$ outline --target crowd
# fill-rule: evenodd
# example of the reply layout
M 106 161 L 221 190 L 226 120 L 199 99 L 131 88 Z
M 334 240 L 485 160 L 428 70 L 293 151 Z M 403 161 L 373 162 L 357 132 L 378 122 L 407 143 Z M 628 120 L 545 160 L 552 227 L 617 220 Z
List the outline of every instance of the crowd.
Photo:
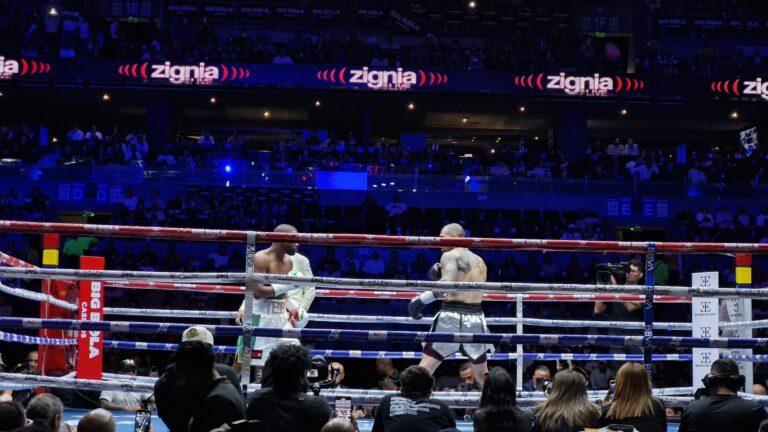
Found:
M 215 133 L 205 129 L 199 136 L 181 136 L 175 141 L 158 148 L 150 147 L 147 136 L 141 128 L 132 128 L 125 134 L 116 126 L 108 134 L 95 124 L 85 132 L 76 125 L 67 130 L 51 131 L 51 142 L 40 146 L 37 129 L 25 123 L 17 126 L 5 126 L 0 129 L 0 159 L 17 160 L 44 168 L 66 166 L 109 166 L 120 165 L 137 166 L 149 171 L 190 170 L 201 169 L 217 170 L 223 175 L 233 170 L 254 173 L 305 173 L 305 180 L 311 183 L 315 171 L 366 171 L 374 174 L 435 175 L 473 177 L 547 179 L 581 179 L 685 182 L 692 185 L 763 184 L 767 182 L 766 170 L 768 158 L 758 151 L 747 155 L 742 148 L 713 146 L 706 150 L 686 148 L 684 155 L 668 145 L 642 146 L 631 138 L 616 138 L 606 145 L 599 139 L 590 144 L 582 160 L 573 160 L 558 150 L 538 150 L 535 145 L 530 148 L 525 144 L 497 141 L 484 143 L 448 144 L 428 143 L 423 149 L 395 141 L 375 140 L 368 146 L 361 144 L 352 133 L 319 135 L 317 131 L 302 135 L 296 130 L 270 144 L 250 145 L 238 131 Z
M 454 411 L 443 401 L 431 396 L 436 387 L 435 378 L 422 366 L 410 366 L 399 372 L 391 369 L 391 361 L 379 358 L 377 365 L 391 394 L 384 396 L 377 406 L 348 408 L 336 403 L 334 408 L 322 396 L 310 394 L 311 382 L 316 376 L 318 364 L 305 348 L 296 344 L 281 344 L 273 349 L 262 371 L 262 388 L 243 398 L 238 377 L 230 367 L 215 362 L 212 334 L 202 326 L 185 329 L 182 341 L 155 384 L 152 395 L 122 391 L 103 391 L 99 397 L 102 406 L 87 413 L 74 425 L 64 422 L 64 402 L 54 393 L 43 392 L 22 403 L 12 399 L 0 401 L 0 431 L 29 432 L 116 432 L 116 424 L 112 411 L 138 411 L 153 408 L 171 432 L 184 431 L 201 432 L 226 431 L 243 427 L 242 421 L 259 431 L 304 432 L 359 432 L 358 419 L 372 418 L 372 432 L 421 431 L 456 432 L 457 420 L 472 420 L 475 432 L 559 432 L 618 425 L 645 432 L 667 432 L 668 417 L 680 422 L 680 431 L 716 432 L 727 430 L 737 432 L 763 432 L 768 425 L 766 410 L 758 403 L 744 399 L 736 393 L 744 387 L 744 378 L 734 360 L 720 358 L 712 363 L 711 372 L 703 381 L 703 386 L 683 411 L 679 405 L 667 406 L 652 395 L 652 386 L 642 365 L 628 362 L 619 367 L 612 385 L 602 400 L 590 399 L 587 390 L 592 379 L 579 367 L 562 367 L 554 376 L 535 374 L 532 380 L 547 379 L 533 391 L 542 391 L 546 399 L 530 409 L 518 405 L 514 379 L 504 367 L 495 367 L 487 373 L 481 386 L 474 382 L 470 373 L 463 383 L 463 390 L 481 390 L 477 407 Z M 327 370 L 337 369 L 329 388 L 342 388 L 343 368 L 337 363 L 330 363 Z M 55 393 L 66 394 L 66 390 L 57 389 Z M 129 366 L 125 373 L 136 374 Z
M 162 17 L 146 22 L 107 18 L 95 10 L 35 8 L 14 8 L 9 12 L 17 17 L 6 26 L 5 52 L 17 52 L 25 57 L 93 58 L 119 58 L 152 61 L 233 61 L 284 64 L 362 64 L 377 67 L 434 67 L 475 70 L 546 70 L 580 68 L 587 72 L 619 72 L 625 70 L 626 56 L 615 44 L 605 47 L 590 35 L 595 31 L 616 33 L 624 31 L 617 16 L 609 17 L 600 6 L 590 12 L 574 7 L 570 2 L 552 1 L 545 3 L 524 1 L 517 2 L 514 15 L 501 3 L 485 0 L 476 12 L 465 4 L 447 5 L 442 3 L 430 5 L 389 2 L 396 14 L 385 13 L 376 20 L 357 17 L 358 9 L 334 3 L 330 8 L 340 7 L 340 15 L 331 21 L 306 17 L 282 20 L 273 17 L 268 23 L 260 21 L 263 17 L 250 17 L 257 22 L 239 25 L 217 15 L 193 14 L 172 11 Z M 667 74 L 708 76 L 762 71 L 763 60 L 759 50 L 724 55 L 702 42 L 700 50 L 685 58 L 673 55 L 666 44 L 651 38 L 638 46 L 636 61 L 639 74 Z M 675 18 L 693 7 L 698 17 L 745 19 L 762 15 L 748 15 L 756 9 L 754 2 L 723 2 L 723 12 L 714 7 L 681 5 L 677 2 L 649 1 L 648 16 Z M 411 33 L 401 30 L 403 23 L 394 16 L 403 16 L 419 29 Z M 485 34 L 510 33 L 513 37 L 502 39 Z M 649 33 L 666 36 L 650 22 Z M 425 13 L 431 8 L 438 8 L 437 13 Z M 338 32 L 340 26 L 348 31 Z M 590 25 L 593 19 L 600 24 Z

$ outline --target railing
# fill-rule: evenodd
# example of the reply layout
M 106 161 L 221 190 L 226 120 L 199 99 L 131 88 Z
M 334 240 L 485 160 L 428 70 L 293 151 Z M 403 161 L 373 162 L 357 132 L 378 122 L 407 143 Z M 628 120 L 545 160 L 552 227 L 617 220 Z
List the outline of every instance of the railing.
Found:
M 694 185 L 681 182 L 662 182 L 654 181 L 577 179 L 504 177 L 407 174 L 368 174 L 368 190 L 435 192 L 455 192 L 536 194 L 602 195 L 611 196 L 732 198 L 750 199 L 768 197 L 768 186 L 751 184 L 702 184 Z M 46 167 L 16 163 L 0 163 L 0 178 L 57 181 L 89 181 L 118 182 L 126 184 L 153 184 L 157 183 L 210 186 L 239 186 L 281 188 L 316 188 L 316 171 L 292 172 L 256 169 L 242 164 L 228 173 L 221 169 L 157 169 L 138 166 L 97 166 L 87 165 Z

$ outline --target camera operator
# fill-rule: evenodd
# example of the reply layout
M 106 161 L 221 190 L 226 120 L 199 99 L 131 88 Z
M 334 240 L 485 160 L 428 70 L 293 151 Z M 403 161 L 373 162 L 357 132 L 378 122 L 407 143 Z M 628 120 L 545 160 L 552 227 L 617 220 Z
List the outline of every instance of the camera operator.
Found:
M 732 359 L 718 359 L 711 365 L 711 372 L 702 379 L 705 389 L 696 391 L 697 395 L 705 395 L 690 403 L 682 415 L 679 432 L 718 432 L 722 431 L 737 432 L 748 432 L 757 431 L 761 422 L 766 419 L 766 412 L 761 405 L 755 402 L 745 400 L 737 396 L 737 392 L 744 387 L 745 377 L 741 375 L 737 364 Z
M 627 263 L 598 265 L 598 284 L 609 285 L 638 285 L 643 275 L 643 266 L 639 260 L 631 260 Z M 609 321 L 642 322 L 643 302 L 608 302 L 596 301 L 593 310 L 593 316 L 603 315 Z M 613 354 L 642 354 L 642 348 L 638 346 L 617 347 L 610 347 L 609 352 Z M 612 327 L 607 331 L 608 335 L 622 336 L 633 335 L 640 335 L 640 330 L 624 329 Z

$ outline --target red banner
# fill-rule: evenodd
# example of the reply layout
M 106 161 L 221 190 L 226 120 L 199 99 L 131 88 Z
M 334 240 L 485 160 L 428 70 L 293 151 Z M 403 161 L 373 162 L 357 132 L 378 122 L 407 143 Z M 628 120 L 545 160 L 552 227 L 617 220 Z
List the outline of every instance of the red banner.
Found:
M 78 337 L 78 355 L 77 378 L 98 380 L 102 379 L 103 357 L 103 333 L 99 331 L 80 331 Z M 103 283 L 99 281 L 80 281 L 80 313 L 80 320 L 103 321 Z M 96 257 L 82 256 L 80 260 L 80 269 L 87 270 L 105 270 L 105 261 L 103 257 Z

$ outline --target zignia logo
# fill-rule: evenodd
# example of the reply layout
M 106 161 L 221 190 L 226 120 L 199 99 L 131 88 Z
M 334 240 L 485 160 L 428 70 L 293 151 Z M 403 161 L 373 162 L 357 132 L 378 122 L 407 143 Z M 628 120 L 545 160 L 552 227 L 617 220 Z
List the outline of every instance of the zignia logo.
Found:
M 768 81 L 764 81 L 760 76 L 753 80 L 744 80 L 740 78 L 729 80 L 713 81 L 710 86 L 712 92 L 717 93 L 736 96 L 758 96 L 764 99 L 768 100 Z
M 234 81 L 250 77 L 251 73 L 247 68 L 223 64 L 209 65 L 203 62 L 196 65 L 176 65 L 168 61 L 161 64 L 152 64 L 148 62 L 123 64 L 118 67 L 118 73 L 123 76 L 145 80 L 143 81 L 158 80 L 167 81 L 173 84 L 196 84 L 203 85 L 218 82 Z
M 643 80 L 635 78 L 617 76 L 601 76 L 596 73 L 591 76 L 572 76 L 561 72 L 557 75 L 534 74 L 518 75 L 514 77 L 515 86 L 543 91 L 561 91 L 570 95 L 605 96 L 612 94 L 627 93 L 641 90 L 646 86 Z
M 49 73 L 51 70 L 51 66 L 49 63 L 32 60 L 22 59 L 18 60 L 6 58 L 4 56 L 0 56 L 0 79 L 9 79 L 16 75 L 23 77 Z
M 353 68 L 347 67 L 317 70 L 316 80 L 349 86 L 365 86 L 372 89 L 381 90 L 406 90 L 421 87 L 444 85 L 448 82 L 448 74 L 419 69 L 415 70 L 408 70 L 401 68 L 390 70 L 371 69 L 367 67 Z

